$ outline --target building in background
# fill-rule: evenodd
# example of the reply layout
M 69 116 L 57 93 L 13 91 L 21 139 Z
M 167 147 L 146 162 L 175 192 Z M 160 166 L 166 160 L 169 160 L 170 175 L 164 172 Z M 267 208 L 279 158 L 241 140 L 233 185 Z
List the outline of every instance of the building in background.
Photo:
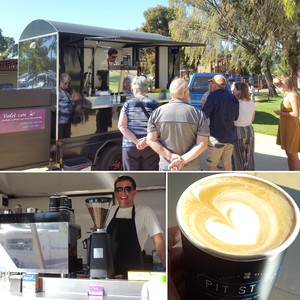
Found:
M 0 90 L 4 88 L 16 88 L 17 86 L 17 59 L 8 59 L 0 61 Z

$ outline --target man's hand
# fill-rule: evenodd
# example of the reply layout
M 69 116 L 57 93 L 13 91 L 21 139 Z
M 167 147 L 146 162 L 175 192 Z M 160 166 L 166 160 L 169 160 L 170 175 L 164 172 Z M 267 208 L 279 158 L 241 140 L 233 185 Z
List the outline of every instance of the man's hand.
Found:
M 144 149 L 148 146 L 147 144 L 146 137 L 141 138 L 139 139 L 137 145 L 136 143 L 136 147 L 138 150 L 142 150 Z
M 178 171 L 182 169 L 185 164 L 183 160 L 180 156 L 176 154 L 172 154 L 171 158 L 171 162 L 168 166 L 168 170 L 173 171 Z
M 179 300 L 184 298 L 185 289 L 185 285 L 183 267 L 183 254 L 181 246 L 175 247 L 174 246 L 181 241 L 181 234 L 178 226 L 168 228 L 168 295 L 169 299 L 175 300 Z

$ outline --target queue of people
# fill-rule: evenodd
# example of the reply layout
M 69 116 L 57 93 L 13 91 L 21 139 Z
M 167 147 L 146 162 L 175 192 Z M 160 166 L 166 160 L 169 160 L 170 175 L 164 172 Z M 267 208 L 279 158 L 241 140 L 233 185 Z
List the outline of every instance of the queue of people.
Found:
M 241 82 L 236 82 L 231 92 L 228 92 L 226 85 L 226 78 L 221 75 L 216 75 L 210 81 L 208 90 L 202 102 L 202 110 L 209 121 L 208 148 L 206 152 L 206 161 L 208 166 L 208 170 L 218 170 L 223 167 L 223 170 L 250 171 L 255 170 L 254 152 L 255 138 L 254 129 L 252 125 L 255 117 L 255 104 L 253 100 L 253 90 L 247 83 Z M 169 122 L 176 120 L 180 123 L 187 110 L 182 109 L 171 109 L 170 105 L 164 105 L 152 114 L 148 123 L 148 143 L 160 156 L 160 170 L 201 170 L 199 163 L 199 156 L 203 151 L 197 154 L 196 153 L 198 166 L 189 168 L 184 156 L 178 154 L 172 149 L 174 140 L 183 148 L 182 144 L 189 145 L 184 142 L 188 135 L 177 129 L 173 123 L 168 129 L 164 117 L 168 118 L 168 112 L 172 117 Z M 279 82 L 277 86 L 281 88 L 284 93 L 284 98 L 280 109 L 274 112 L 281 117 L 277 137 L 277 144 L 281 146 L 286 152 L 289 170 L 300 170 L 300 162 L 298 156 L 300 149 L 299 104 L 300 100 L 299 95 L 294 85 L 292 77 L 288 77 Z M 174 80 L 174 86 L 170 85 L 170 93 L 172 97 L 170 103 L 175 102 L 176 98 L 182 100 L 178 94 L 174 96 L 173 89 L 179 79 Z M 179 92 L 188 93 L 183 86 L 174 92 L 175 94 Z M 185 100 L 188 104 L 188 96 Z M 195 147 L 187 148 L 195 150 Z M 200 138 L 197 134 L 196 140 Z M 172 115 L 169 111 L 169 107 L 172 112 Z
M 134 92 L 135 98 L 126 102 L 121 111 L 118 126 L 123 135 L 123 170 L 157 170 L 166 171 L 171 170 L 196 171 L 201 169 L 199 156 L 206 151 L 206 158 L 209 170 L 218 170 L 218 163 L 222 162 L 225 171 L 233 170 L 232 165 L 234 146 L 236 142 L 236 152 L 240 163 L 236 162 L 236 171 L 242 164 L 243 170 L 254 169 L 254 163 L 248 163 L 249 157 L 243 153 L 249 149 L 243 150 L 241 145 L 248 145 L 241 133 L 237 134 L 237 124 L 241 128 L 241 132 L 245 130 L 242 116 L 239 121 L 239 102 L 236 96 L 228 91 L 226 87 L 226 79 L 221 75 L 217 75 L 209 81 L 209 92 L 201 112 L 189 104 L 190 95 L 187 82 L 180 78 L 173 80 L 170 86 L 171 101 L 165 105 L 153 107 L 149 111 L 147 118 L 141 106 L 137 101 L 139 96 L 147 100 L 147 80 L 142 76 L 133 79 L 138 82 L 143 78 L 144 86 L 143 94 Z M 147 160 L 142 156 L 150 152 L 159 154 L 159 167 L 156 161 Z M 249 88 L 245 92 L 248 100 Z M 254 141 L 250 147 L 254 152 Z M 255 156 L 252 152 L 251 159 Z M 136 134 L 140 129 L 140 135 Z M 134 90 L 134 83 L 131 88 Z M 237 144 L 238 140 L 242 144 Z

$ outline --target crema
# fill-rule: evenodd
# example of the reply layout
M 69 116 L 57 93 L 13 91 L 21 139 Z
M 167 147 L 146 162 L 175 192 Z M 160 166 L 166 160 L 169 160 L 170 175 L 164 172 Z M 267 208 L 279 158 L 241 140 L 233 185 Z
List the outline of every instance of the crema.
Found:
M 262 181 L 259 181 L 252 178 L 235 176 L 229 176 L 227 177 L 216 177 L 203 181 L 201 180 L 191 185 L 182 195 L 177 207 L 177 216 L 180 220 L 179 224 L 182 230 L 189 238 L 192 242 L 219 252 L 236 255 L 253 255 L 269 251 L 279 246 L 287 239 L 294 228 L 295 224 L 295 217 L 294 210 L 287 198 L 274 187 Z

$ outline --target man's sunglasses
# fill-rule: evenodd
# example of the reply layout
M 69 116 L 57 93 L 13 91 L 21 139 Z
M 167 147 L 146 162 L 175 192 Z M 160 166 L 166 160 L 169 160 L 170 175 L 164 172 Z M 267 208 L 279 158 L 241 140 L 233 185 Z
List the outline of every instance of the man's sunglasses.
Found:
M 133 191 L 133 187 L 131 186 L 126 186 L 124 187 L 117 187 L 115 188 L 115 192 L 118 193 L 124 192 L 125 193 L 129 193 Z

